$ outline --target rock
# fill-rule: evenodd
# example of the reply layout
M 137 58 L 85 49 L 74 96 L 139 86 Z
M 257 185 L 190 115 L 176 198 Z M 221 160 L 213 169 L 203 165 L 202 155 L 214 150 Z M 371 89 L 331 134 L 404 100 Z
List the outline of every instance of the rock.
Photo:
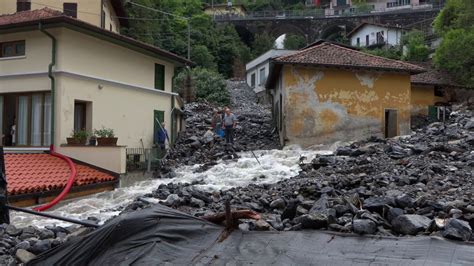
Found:
M 16 261 L 15 258 L 9 255 L 1 255 L 0 258 L 0 265 L 9 266 L 14 266 L 16 265 Z
M 182 199 L 176 194 L 170 194 L 164 202 L 162 202 L 164 206 L 165 205 L 171 207 L 177 207 L 181 205 L 182 203 Z
M 354 233 L 361 234 L 373 234 L 377 231 L 377 227 L 376 223 L 371 220 L 365 219 L 354 219 L 352 223 L 352 231 L 353 229 Z
M 27 263 L 33 259 L 37 257 L 33 254 L 24 249 L 18 249 L 15 254 L 17 259 L 21 261 L 23 263 Z
M 199 199 L 192 197 L 190 202 L 190 206 L 198 208 L 201 208 L 205 206 L 205 202 Z
M 275 200 L 270 203 L 270 208 L 275 209 L 284 209 L 286 205 L 285 201 L 281 198 Z
M 295 217 L 296 213 L 297 205 L 298 202 L 295 200 L 290 200 L 290 201 L 287 207 L 284 209 L 282 214 L 281 215 L 281 220 L 289 219 L 291 220 Z
M 398 208 L 390 208 L 387 212 L 387 220 L 390 222 L 392 222 L 393 219 L 401 215 L 403 215 L 404 211 L 402 209 Z
M 370 211 L 374 211 L 380 213 L 382 213 L 385 206 L 386 205 L 392 205 L 393 203 L 394 202 L 390 199 L 386 197 L 371 197 L 364 200 L 363 205 L 364 208 Z
M 414 205 L 415 201 L 413 198 L 406 194 L 401 194 L 395 198 L 395 203 L 401 208 L 412 208 Z
M 255 230 L 258 231 L 269 231 L 271 227 L 271 225 L 265 221 L 260 219 L 255 222 Z
M 9 235 L 13 237 L 15 237 L 21 235 L 22 231 L 22 229 L 18 229 L 13 225 L 8 225 L 6 228 L 5 232 Z
M 468 222 L 453 218 L 452 218 L 447 221 L 447 222 L 444 227 L 444 230 L 442 231 L 442 235 L 447 238 L 451 239 L 467 241 L 470 240 L 472 234 L 472 230 Z
M 19 243 L 15 246 L 15 249 L 21 249 L 28 250 L 30 247 L 30 243 L 27 241 L 23 241 Z
M 407 235 L 415 235 L 420 232 L 426 230 L 429 226 L 432 220 L 424 216 L 414 214 L 408 215 L 400 215 L 394 218 L 391 223 L 393 228 L 392 228 L 395 232 Z
M 30 251 L 34 254 L 39 254 L 48 250 L 51 248 L 51 241 L 49 240 L 40 240 L 36 242 L 29 250 Z
M 42 229 L 44 230 L 39 230 L 39 231 L 38 235 L 40 240 L 51 238 L 55 238 L 55 235 L 53 231 L 46 229 Z
M 299 216 L 303 215 L 308 213 L 308 210 L 303 207 L 304 206 L 298 205 L 298 206 L 296 210 L 296 215 Z
M 304 215 L 295 218 L 295 222 L 301 224 L 303 229 L 318 229 L 322 228 L 327 227 L 328 223 L 328 218 L 325 214 L 317 213 L 312 213 Z
M 238 230 L 245 231 L 249 231 L 249 224 L 247 223 L 241 223 L 242 224 L 239 224 L 238 228 L 240 229 Z
M 466 211 L 472 213 L 474 213 L 474 205 L 469 205 L 466 207 Z

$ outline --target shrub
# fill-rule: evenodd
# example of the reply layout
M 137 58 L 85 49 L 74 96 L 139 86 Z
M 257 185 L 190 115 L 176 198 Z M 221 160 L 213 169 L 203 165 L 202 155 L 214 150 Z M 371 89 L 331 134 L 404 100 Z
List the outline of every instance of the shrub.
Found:
M 100 138 L 113 138 L 115 137 L 114 130 L 110 128 L 108 128 L 102 127 L 102 128 L 98 130 L 94 130 L 94 135 L 95 135 Z

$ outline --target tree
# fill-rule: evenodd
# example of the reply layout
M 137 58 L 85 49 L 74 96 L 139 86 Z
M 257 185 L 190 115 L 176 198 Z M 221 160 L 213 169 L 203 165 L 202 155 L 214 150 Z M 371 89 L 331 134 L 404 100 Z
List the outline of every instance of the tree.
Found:
M 440 46 L 436 51 L 434 59 L 438 68 L 445 70 L 460 84 L 470 87 L 474 87 L 474 1 L 450 0 L 436 18 L 434 25 L 436 33 L 442 37 L 442 41 Z
M 226 83 L 224 77 L 218 73 L 210 70 L 198 67 L 191 70 L 190 72 L 192 83 L 188 79 L 188 73 L 186 70 L 181 72 L 175 77 L 174 82 L 174 86 L 177 91 L 181 94 L 185 93 L 186 85 L 192 84 L 194 93 L 197 100 L 206 100 L 213 103 L 224 105 L 230 105 L 230 95 L 226 87 Z
M 284 48 L 286 49 L 293 50 L 297 50 L 302 48 L 306 46 L 306 40 L 303 36 L 294 34 L 287 34 L 285 37 L 283 44 Z
M 437 50 L 434 58 L 437 66 L 448 71 L 459 83 L 469 87 L 474 87 L 474 28 L 469 30 L 461 29 L 455 29 L 449 30 L 447 34 L 446 33 L 440 46 Z
M 364 48 L 364 52 L 369 53 L 374 55 L 383 57 L 396 60 L 400 60 L 402 56 L 400 49 L 399 49 L 395 47 L 389 47 L 389 48 L 365 49 Z
M 404 35 L 401 41 L 402 45 L 406 48 L 406 52 L 402 59 L 406 61 L 415 61 L 419 62 L 426 61 L 429 59 L 430 50 L 425 43 L 425 37 L 421 31 L 414 30 Z
M 264 34 L 260 34 L 256 36 L 254 41 L 252 44 L 253 53 L 254 57 L 257 57 L 269 50 L 274 48 L 275 46 L 275 40 L 269 35 L 265 33 Z
M 191 55 L 191 60 L 199 66 L 213 70 L 217 70 L 217 67 L 214 56 L 210 53 L 207 47 L 203 45 L 197 45 L 193 47 Z

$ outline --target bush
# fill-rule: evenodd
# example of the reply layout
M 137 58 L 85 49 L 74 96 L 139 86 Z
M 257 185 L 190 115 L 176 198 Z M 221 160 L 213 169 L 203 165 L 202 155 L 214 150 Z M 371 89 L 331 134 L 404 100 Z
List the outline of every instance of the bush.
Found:
M 192 82 L 193 94 L 194 92 L 196 100 L 206 100 L 213 103 L 223 105 L 230 105 L 230 96 L 228 91 L 226 87 L 226 82 L 222 75 L 214 71 L 207 69 L 198 67 L 191 70 L 190 71 Z M 177 75 L 174 80 L 174 86 L 180 94 L 184 94 L 185 84 L 186 78 L 188 74 L 188 70 L 184 70 Z
M 402 56 L 400 49 L 399 49 L 395 47 L 390 47 L 386 49 L 385 48 L 369 49 L 364 49 L 363 51 L 370 54 L 387 58 L 396 60 L 400 60 Z
M 406 48 L 406 53 L 403 57 L 403 60 L 408 61 L 415 61 L 420 62 L 429 60 L 430 51 L 425 42 L 425 37 L 421 31 L 414 30 L 404 35 L 401 42 Z

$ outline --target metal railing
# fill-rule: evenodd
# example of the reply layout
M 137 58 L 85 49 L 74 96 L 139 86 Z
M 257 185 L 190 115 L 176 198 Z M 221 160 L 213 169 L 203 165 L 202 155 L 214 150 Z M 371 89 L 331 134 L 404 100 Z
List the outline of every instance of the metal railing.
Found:
M 132 171 L 141 170 L 146 171 L 150 171 L 158 169 L 161 167 L 162 163 L 166 156 L 166 150 L 165 150 L 158 147 L 154 148 L 126 148 L 126 166 L 127 172 Z
M 232 14 L 232 13 L 213 16 L 214 20 L 219 21 L 248 20 L 256 20 L 263 19 L 261 20 L 286 19 L 310 19 L 321 18 L 344 17 L 358 16 L 375 15 L 379 15 L 385 13 L 409 13 L 427 10 L 440 10 L 445 4 L 427 4 L 429 5 L 417 6 L 413 6 L 409 5 L 404 8 L 395 8 L 391 9 L 389 8 L 381 10 L 373 10 L 361 9 L 359 10 L 355 7 L 348 7 L 345 9 L 318 9 L 296 10 L 265 11 L 253 11 L 247 12 L 245 16 L 236 13 Z M 339 14 L 332 14 L 335 10 Z

